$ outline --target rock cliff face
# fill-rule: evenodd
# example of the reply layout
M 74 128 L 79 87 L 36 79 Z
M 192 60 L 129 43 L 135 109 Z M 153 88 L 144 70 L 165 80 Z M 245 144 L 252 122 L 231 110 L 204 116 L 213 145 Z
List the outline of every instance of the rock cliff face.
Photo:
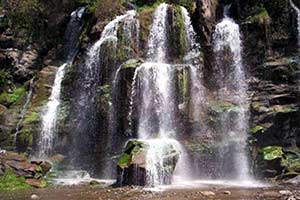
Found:
M 43 32 L 37 37 L 25 33 L 32 25 L 30 20 L 26 20 L 26 27 L 20 27 L 19 21 L 12 20 L 12 6 L 11 1 L 3 1 L 1 6 L 0 29 L 0 148 L 31 153 L 35 147 L 40 131 L 40 122 L 43 107 L 49 98 L 57 69 L 63 61 L 63 36 L 70 12 L 85 2 L 90 2 L 90 6 L 80 40 L 80 48 L 73 64 L 67 71 L 63 82 L 62 107 L 60 111 L 58 125 L 58 140 L 54 150 L 63 154 L 73 148 L 73 137 L 77 130 L 74 128 L 79 119 L 74 117 L 79 110 L 71 110 L 75 97 L 80 97 L 77 90 L 84 80 L 81 73 L 85 73 L 81 67 L 86 57 L 86 53 L 90 45 L 99 39 L 105 25 L 117 15 L 124 14 L 127 8 L 137 7 L 140 24 L 138 43 L 131 46 L 127 44 L 125 40 L 120 42 L 117 51 L 113 51 L 108 42 L 106 49 L 111 49 L 102 55 L 102 67 L 95 85 L 96 96 L 94 103 L 92 119 L 86 126 L 93 126 L 76 147 L 80 149 L 80 156 L 86 162 L 97 163 L 93 170 L 95 173 L 104 172 L 101 163 L 107 162 L 112 157 L 119 155 L 126 140 L 136 136 L 134 120 L 136 116 L 132 116 L 133 122 L 129 128 L 130 105 L 132 90 L 132 82 L 135 70 L 145 57 L 148 36 L 156 1 L 136 1 L 137 5 L 131 3 L 104 1 L 102 5 L 98 5 L 93 1 L 63 1 L 62 6 L 57 1 L 50 1 L 38 8 L 43 10 L 41 17 L 44 21 L 39 22 L 39 27 Z M 232 4 L 230 8 L 231 17 L 241 26 L 244 64 L 248 72 L 250 112 L 249 148 L 251 152 L 252 167 L 257 176 L 278 177 L 284 178 L 294 176 L 300 173 L 299 153 L 300 141 L 300 76 L 299 53 L 297 43 L 297 14 L 290 5 L 289 0 L 218 0 L 197 0 L 192 3 L 188 1 L 168 1 L 174 4 L 173 8 L 169 10 L 169 21 L 174 21 L 179 15 L 175 5 L 185 5 L 192 16 L 193 25 L 197 33 L 197 38 L 201 46 L 205 85 L 212 91 L 216 89 L 211 79 L 214 62 L 212 44 L 212 36 L 216 25 L 223 16 L 224 5 Z M 180 113 L 186 121 L 181 122 L 181 129 L 183 133 L 189 132 L 192 122 L 188 120 L 189 114 L 186 108 L 185 100 L 191 95 L 183 89 L 182 85 L 186 84 L 185 74 L 183 69 L 178 75 L 178 93 L 182 94 L 178 100 L 181 106 Z M 30 89 L 30 80 L 34 77 L 33 94 L 15 142 L 14 141 L 17 125 L 22 117 L 22 109 Z M 182 56 L 182 43 L 170 42 L 169 53 L 175 63 L 175 58 Z M 180 41 L 180 23 L 170 26 L 170 41 Z M 113 123 L 116 127 L 114 134 L 110 132 L 111 109 L 118 113 Z M 118 87 L 113 84 L 114 74 L 120 65 Z M 294 0 L 295 5 L 300 6 L 300 1 Z M 39 37 L 48 32 L 48 38 Z M 28 15 L 28 19 L 35 19 L 36 16 Z M 107 146 L 108 140 L 115 142 Z M 118 29 L 118 35 L 122 34 L 122 30 Z M 112 101 L 116 107 L 111 107 Z M 84 167 L 89 169 L 91 164 Z M 106 153 L 110 157 L 103 157 Z M 20 17 L 25 13 L 21 12 Z

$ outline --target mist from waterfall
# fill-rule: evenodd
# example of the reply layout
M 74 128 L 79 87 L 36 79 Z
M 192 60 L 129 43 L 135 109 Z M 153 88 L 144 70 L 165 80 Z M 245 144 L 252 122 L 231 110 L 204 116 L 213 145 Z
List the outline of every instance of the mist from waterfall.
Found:
M 37 146 L 37 156 L 40 158 L 47 158 L 53 151 L 55 135 L 57 131 L 56 128 L 58 115 L 60 104 L 61 88 L 61 84 L 63 80 L 65 74 L 65 70 L 67 66 L 72 64 L 74 57 L 77 53 L 78 49 L 79 38 L 83 24 L 81 20 L 84 13 L 87 7 L 81 7 L 76 10 L 71 14 L 71 18 L 68 24 L 65 34 L 66 43 L 65 46 L 65 63 L 60 66 L 57 70 L 51 94 L 47 103 L 42 113 L 42 128 Z
M 233 108 L 221 114 L 221 124 L 220 131 L 222 139 L 219 145 L 219 157 L 218 162 L 222 173 L 221 178 L 243 181 L 251 181 L 250 171 L 249 166 L 247 152 L 247 147 L 249 112 L 249 106 L 247 94 L 248 85 L 242 60 L 242 43 L 238 24 L 237 24 L 225 14 L 223 20 L 217 25 L 213 36 L 214 42 L 214 51 L 216 59 L 216 66 L 215 75 L 217 80 L 217 84 L 219 88 L 217 92 L 217 97 L 218 101 L 223 102 L 230 103 Z

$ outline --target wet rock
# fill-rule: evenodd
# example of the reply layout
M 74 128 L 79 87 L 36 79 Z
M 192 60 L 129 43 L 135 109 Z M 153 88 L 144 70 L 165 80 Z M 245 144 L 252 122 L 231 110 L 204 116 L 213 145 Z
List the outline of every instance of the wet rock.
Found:
M 200 192 L 202 195 L 207 196 L 215 196 L 216 194 L 214 192 L 210 191 L 204 191 Z
M 287 183 L 298 185 L 300 184 L 300 175 L 299 175 L 295 177 L 284 182 Z
M 267 191 L 263 192 L 264 193 L 260 196 L 267 197 L 280 198 L 281 197 L 280 193 L 279 193 L 275 191 Z
M 127 61 L 120 66 L 125 69 L 130 68 L 136 68 L 140 66 L 144 61 L 141 59 L 131 59 Z
M 27 80 L 34 74 L 36 65 L 37 65 L 38 59 L 38 52 L 34 49 L 28 48 L 27 50 L 23 51 L 16 49 L 10 48 L 12 49 L 6 49 L 3 56 L 1 57 L 0 62 L 4 64 L 4 66 L 8 67 L 12 67 L 11 68 L 13 72 L 13 78 L 18 81 L 21 80 Z
M 58 163 L 62 162 L 65 158 L 65 156 L 61 154 L 57 154 L 55 155 L 54 155 L 49 159 L 53 162 Z
M 49 172 L 52 167 L 52 166 L 49 162 L 45 161 L 44 161 L 40 164 L 41 170 L 42 168 L 42 173 L 45 175 Z
M 299 199 L 293 196 L 290 196 L 290 198 L 289 196 L 287 200 L 297 200 Z
M 119 186 L 128 185 L 139 185 L 143 186 L 146 185 L 146 154 L 147 148 L 146 144 L 137 140 L 132 140 L 127 143 L 125 150 L 118 162 L 117 167 L 117 172 L 118 176 L 117 179 L 117 183 Z
M 223 194 L 230 195 L 231 195 L 231 192 L 229 191 L 224 191 Z
M 41 179 L 37 179 L 29 178 L 30 179 L 26 179 L 25 182 L 26 183 L 31 186 L 38 188 L 43 188 L 47 186 L 47 184 L 45 180 Z
M 153 177 L 147 176 L 149 172 L 148 172 L 146 160 L 146 156 L 149 151 L 151 151 L 151 144 L 146 141 L 134 140 L 130 140 L 127 144 L 124 152 L 118 162 L 117 167 L 117 185 L 121 186 L 126 185 L 136 185 L 143 186 L 147 185 L 151 186 L 154 182 Z M 161 146 L 160 147 L 161 143 L 155 144 L 157 148 L 163 148 L 164 150 L 161 155 L 161 160 L 154 164 L 160 171 L 156 173 L 162 174 L 163 177 L 160 177 L 160 180 L 162 180 L 162 184 L 171 184 L 172 176 L 179 158 L 179 153 L 174 145 L 174 144 L 166 142 L 167 143 L 162 144 L 166 146 Z M 155 160 L 152 161 L 155 162 Z
M 99 181 L 93 180 L 88 183 L 93 186 L 95 185 L 99 185 L 101 183 L 97 182 Z
M 199 16 L 199 20 L 197 29 L 198 29 L 202 40 L 204 45 L 209 45 L 211 38 L 214 26 L 216 23 L 217 19 L 216 15 L 217 10 L 218 2 L 217 0 L 211 0 L 205 1 L 197 0 L 196 3 L 197 3 L 197 7 L 196 12 L 197 16 Z
M 31 197 L 31 199 L 36 200 L 34 199 L 39 199 L 39 196 L 35 194 L 32 194 Z
M 291 191 L 287 190 L 281 190 L 278 192 L 282 195 L 292 195 L 293 193 Z
M 28 184 L 35 187 L 44 187 L 46 186 L 46 182 L 47 181 L 43 180 L 43 176 L 52 168 L 51 164 L 45 161 L 28 161 L 26 157 L 23 155 L 11 152 L 7 152 L 3 154 L 0 154 L 0 175 L 4 175 L 8 170 L 12 171 L 16 176 L 20 177 L 24 177 L 27 184 Z

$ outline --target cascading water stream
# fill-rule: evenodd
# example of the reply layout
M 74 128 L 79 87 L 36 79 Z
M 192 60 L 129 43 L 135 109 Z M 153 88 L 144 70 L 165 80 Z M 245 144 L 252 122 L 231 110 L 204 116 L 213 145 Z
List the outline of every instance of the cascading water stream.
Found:
M 148 139 L 158 137 L 162 138 L 166 137 L 175 136 L 174 111 L 175 106 L 174 95 L 172 89 L 172 78 L 174 75 L 174 68 L 171 64 L 166 64 L 167 33 L 166 32 L 166 22 L 168 5 L 164 3 L 157 8 L 154 14 L 153 24 L 152 25 L 149 38 L 149 42 L 147 58 L 147 62 L 137 68 L 134 82 L 135 82 L 139 85 L 138 92 L 141 98 L 141 104 L 139 107 L 139 118 L 138 133 L 140 139 Z
M 33 91 L 35 77 L 30 80 L 29 89 L 29 90 L 27 94 L 26 99 L 20 114 L 20 118 L 18 122 L 15 131 L 16 129 L 15 135 L 14 133 L 13 145 L 16 149 L 17 145 L 17 139 L 21 129 L 22 124 L 24 119 L 30 103 L 31 99 L 32 99 Z
M 181 8 L 184 21 L 185 33 L 186 42 L 187 46 L 186 50 L 186 54 L 183 59 L 185 63 L 189 65 L 190 83 L 191 90 L 190 94 L 191 98 L 190 102 L 191 105 L 190 110 L 193 116 L 193 121 L 199 122 L 204 125 L 201 115 L 201 109 L 206 101 L 205 96 L 205 89 L 202 83 L 203 75 L 203 67 L 199 60 L 200 54 L 200 45 L 196 41 L 196 34 L 192 25 L 190 17 L 188 12 L 186 8 L 182 7 Z
M 40 158 L 46 158 L 52 153 L 53 149 L 57 120 L 59 109 L 60 104 L 61 88 L 61 84 L 65 74 L 65 70 L 68 65 L 72 64 L 74 58 L 78 50 L 78 46 L 79 38 L 81 31 L 83 25 L 81 21 L 83 15 L 87 7 L 83 7 L 78 9 L 71 14 L 71 19 L 67 27 L 65 35 L 66 42 L 65 49 L 65 58 L 66 62 L 58 68 L 55 78 L 54 83 L 51 94 L 49 100 L 44 109 L 42 116 L 42 128 L 37 146 L 38 146 L 37 155 Z
M 82 168 L 88 163 L 82 160 L 87 157 L 86 155 L 94 148 L 95 140 L 101 142 L 103 150 L 101 150 L 107 153 L 101 157 L 104 161 L 108 170 L 104 169 L 105 172 L 103 176 L 107 177 L 111 177 L 112 167 L 110 163 L 109 153 L 110 149 L 109 145 L 115 141 L 110 140 L 112 134 L 110 132 L 108 135 L 101 138 L 96 138 L 96 132 L 98 132 L 102 125 L 97 112 L 97 99 L 99 96 L 99 89 L 101 85 L 104 82 L 103 77 L 107 71 L 105 71 L 105 67 L 109 64 L 109 70 L 112 70 L 105 76 L 110 76 L 105 84 L 110 85 L 114 85 L 116 81 L 112 79 L 117 79 L 120 69 L 116 69 L 115 57 L 111 58 L 113 55 L 117 55 L 117 49 L 119 41 L 119 33 L 123 36 L 122 40 L 126 40 L 132 37 L 134 32 L 132 31 L 135 27 L 137 21 L 136 16 L 136 11 L 132 10 L 125 14 L 117 17 L 105 26 L 98 41 L 90 47 L 87 53 L 87 57 L 80 70 L 81 77 L 77 88 L 76 89 L 76 95 L 73 99 L 74 103 L 73 107 L 74 113 L 73 117 L 74 121 L 73 143 L 70 152 L 71 164 L 69 165 L 75 168 L 75 169 Z M 108 121 L 109 125 L 108 129 L 110 129 L 113 125 L 110 119 Z M 111 100 L 109 104 L 111 110 Z M 109 62 L 113 59 L 113 63 Z M 109 116 L 109 119 L 114 117 Z
M 294 4 L 292 0 L 290 0 L 290 4 L 295 11 L 296 11 L 297 15 L 297 23 L 298 37 L 298 45 L 300 48 L 300 9 Z
M 242 45 L 240 37 L 239 26 L 230 18 L 225 13 L 224 18 L 220 23 L 216 25 L 216 29 L 213 36 L 214 40 L 214 50 L 216 57 L 216 71 L 217 83 L 220 89 L 218 91 L 218 99 L 222 102 L 230 102 L 235 108 L 236 115 L 232 116 L 229 112 L 226 112 L 221 115 L 221 123 L 222 141 L 220 145 L 220 154 L 219 163 L 225 176 L 230 173 L 230 177 L 220 177 L 223 178 L 228 178 L 232 180 L 247 181 L 251 181 L 252 179 L 250 175 L 249 165 L 246 151 L 247 143 L 248 123 L 249 107 L 247 99 L 247 92 L 248 86 L 246 80 L 245 70 L 242 61 Z M 226 62 L 224 59 L 226 56 Z
M 132 95 L 141 100 L 137 109 L 139 114 L 137 131 L 139 139 L 148 145 L 146 160 L 147 181 L 148 186 L 157 186 L 166 184 L 170 184 L 169 180 L 172 175 L 166 167 L 167 154 L 172 152 L 178 155 L 182 153 L 182 148 L 179 142 L 175 140 L 177 133 L 177 128 L 175 120 L 176 105 L 175 101 L 174 78 L 176 69 L 175 65 L 167 64 L 167 17 L 168 5 L 162 2 L 155 11 L 153 18 L 153 23 L 150 32 L 148 44 L 148 50 L 146 62 L 136 69 L 134 77 Z M 135 104 L 132 96 L 131 110 Z

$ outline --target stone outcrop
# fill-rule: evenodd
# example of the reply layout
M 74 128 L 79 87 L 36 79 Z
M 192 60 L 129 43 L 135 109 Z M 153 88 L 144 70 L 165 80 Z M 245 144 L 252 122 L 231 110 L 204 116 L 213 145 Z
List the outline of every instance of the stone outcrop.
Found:
M 36 160 L 30 161 L 24 156 L 24 155 L 11 152 L 1 152 L 0 155 L 0 176 L 1 176 L 5 175 L 8 171 L 12 171 L 16 177 L 23 177 L 25 178 L 25 182 L 30 185 L 36 187 L 45 187 L 46 183 L 43 177 L 49 172 L 52 167 L 52 166 L 49 162 L 40 160 L 34 161 Z
M 125 148 L 124 152 L 121 156 L 117 164 L 117 185 L 121 186 L 128 185 L 150 186 L 154 184 L 154 180 L 153 173 L 158 173 L 158 176 L 163 176 L 161 184 L 171 184 L 172 179 L 173 175 L 180 153 L 172 143 L 162 141 L 158 144 L 156 144 L 157 148 L 162 148 L 166 150 L 162 152 L 161 151 L 161 155 L 155 155 L 160 157 L 160 159 L 156 160 L 153 158 L 150 164 L 147 156 L 151 156 L 151 145 L 155 145 L 150 143 L 152 141 L 133 140 L 129 140 Z M 154 171 L 150 170 L 156 170 Z

